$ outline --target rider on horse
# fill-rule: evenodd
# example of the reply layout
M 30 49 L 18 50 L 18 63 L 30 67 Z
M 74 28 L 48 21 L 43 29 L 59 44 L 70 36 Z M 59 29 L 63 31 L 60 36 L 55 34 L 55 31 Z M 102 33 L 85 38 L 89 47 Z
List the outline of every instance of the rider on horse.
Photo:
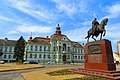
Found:
M 92 21 L 92 32 L 94 35 L 94 31 L 95 32 L 98 25 L 99 25 L 99 21 L 98 23 L 97 18 L 93 18 L 95 19 Z

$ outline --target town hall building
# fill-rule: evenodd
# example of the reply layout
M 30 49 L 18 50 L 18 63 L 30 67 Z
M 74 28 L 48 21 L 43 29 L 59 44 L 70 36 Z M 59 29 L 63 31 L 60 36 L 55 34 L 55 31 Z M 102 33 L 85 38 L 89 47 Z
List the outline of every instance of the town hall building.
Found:
M 41 63 L 45 63 L 51 61 L 49 62 L 62 63 L 69 63 L 73 62 L 76 63 L 80 62 L 84 62 L 85 58 L 84 60 L 85 49 L 84 51 L 84 46 L 83 46 L 77 42 L 72 41 L 65 35 L 61 34 L 61 32 L 59 24 L 58 24 L 56 28 L 56 30 L 55 34 L 51 35 L 50 39 L 47 35 L 47 37 L 36 37 L 33 39 L 32 40 L 32 35 L 30 38 L 27 43 L 27 45 L 25 51 L 25 56 L 26 60 L 31 61 L 35 61 Z

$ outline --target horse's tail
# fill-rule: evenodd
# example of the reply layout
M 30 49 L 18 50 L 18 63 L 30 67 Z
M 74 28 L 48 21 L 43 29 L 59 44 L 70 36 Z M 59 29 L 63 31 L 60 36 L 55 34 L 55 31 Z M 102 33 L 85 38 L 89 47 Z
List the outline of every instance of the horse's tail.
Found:
M 89 36 L 85 37 L 85 39 L 89 38 L 87 37 Z

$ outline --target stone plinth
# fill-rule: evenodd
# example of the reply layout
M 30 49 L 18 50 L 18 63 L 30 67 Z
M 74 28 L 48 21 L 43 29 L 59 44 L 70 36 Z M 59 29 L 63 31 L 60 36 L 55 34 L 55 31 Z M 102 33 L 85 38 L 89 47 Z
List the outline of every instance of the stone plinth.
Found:
M 116 70 L 116 65 L 115 67 L 113 56 L 111 44 L 111 41 L 107 40 L 97 40 L 99 41 L 90 42 L 85 45 L 85 68 L 87 69 L 91 69 L 102 70 L 111 71 Z

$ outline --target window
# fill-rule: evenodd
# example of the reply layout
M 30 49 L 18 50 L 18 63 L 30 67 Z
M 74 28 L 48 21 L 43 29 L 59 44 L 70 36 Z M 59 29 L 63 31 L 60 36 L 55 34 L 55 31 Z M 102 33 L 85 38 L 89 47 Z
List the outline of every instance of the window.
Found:
M 64 42 L 63 47 L 63 51 L 66 51 L 66 44 Z
M 5 47 L 5 52 L 7 52 L 7 47 Z
M 76 54 L 77 53 L 77 49 L 75 49 Z
M 80 50 L 78 48 L 78 53 L 80 53 Z
M 82 48 L 81 50 L 81 55 L 82 53 Z
M 57 56 L 53 55 L 53 59 L 57 58 L 55 57 Z
M 61 53 L 62 46 L 59 46 L 59 50 Z
M 6 55 L 4 55 L 4 58 L 6 58 Z
M 48 47 L 48 51 L 50 51 L 50 47 Z
M 45 59 L 46 57 L 45 53 L 43 58 Z
M 77 59 L 77 56 L 74 56 L 74 59 Z
M 47 58 L 50 59 L 50 55 L 48 55 Z
M 8 58 L 11 58 L 11 55 L 9 55 Z
M 70 59 L 70 55 L 68 55 L 67 59 Z
M 39 51 L 42 51 L 42 46 L 39 46 Z
M 39 54 L 39 58 L 41 58 L 41 54 Z
M 30 54 L 30 58 L 32 58 L 32 54 Z
M 78 59 L 80 59 L 80 56 L 78 56 Z
M 9 47 L 9 52 L 12 52 L 12 47 Z
M 38 46 L 36 44 L 35 49 L 36 52 L 38 47 Z
M 0 50 L 2 52 L 3 47 L 1 47 Z
M 37 54 L 35 54 L 34 58 L 37 58 Z
M 30 49 L 32 52 L 33 48 L 33 47 L 32 44 Z
M 54 46 L 53 51 L 55 51 L 55 47 Z
M 81 59 L 83 59 L 83 56 L 81 56 Z
M 46 51 L 46 46 L 44 46 L 44 51 Z
M 70 47 L 68 47 L 68 52 L 70 52 Z
M 61 55 L 59 55 L 59 59 L 61 59 Z

